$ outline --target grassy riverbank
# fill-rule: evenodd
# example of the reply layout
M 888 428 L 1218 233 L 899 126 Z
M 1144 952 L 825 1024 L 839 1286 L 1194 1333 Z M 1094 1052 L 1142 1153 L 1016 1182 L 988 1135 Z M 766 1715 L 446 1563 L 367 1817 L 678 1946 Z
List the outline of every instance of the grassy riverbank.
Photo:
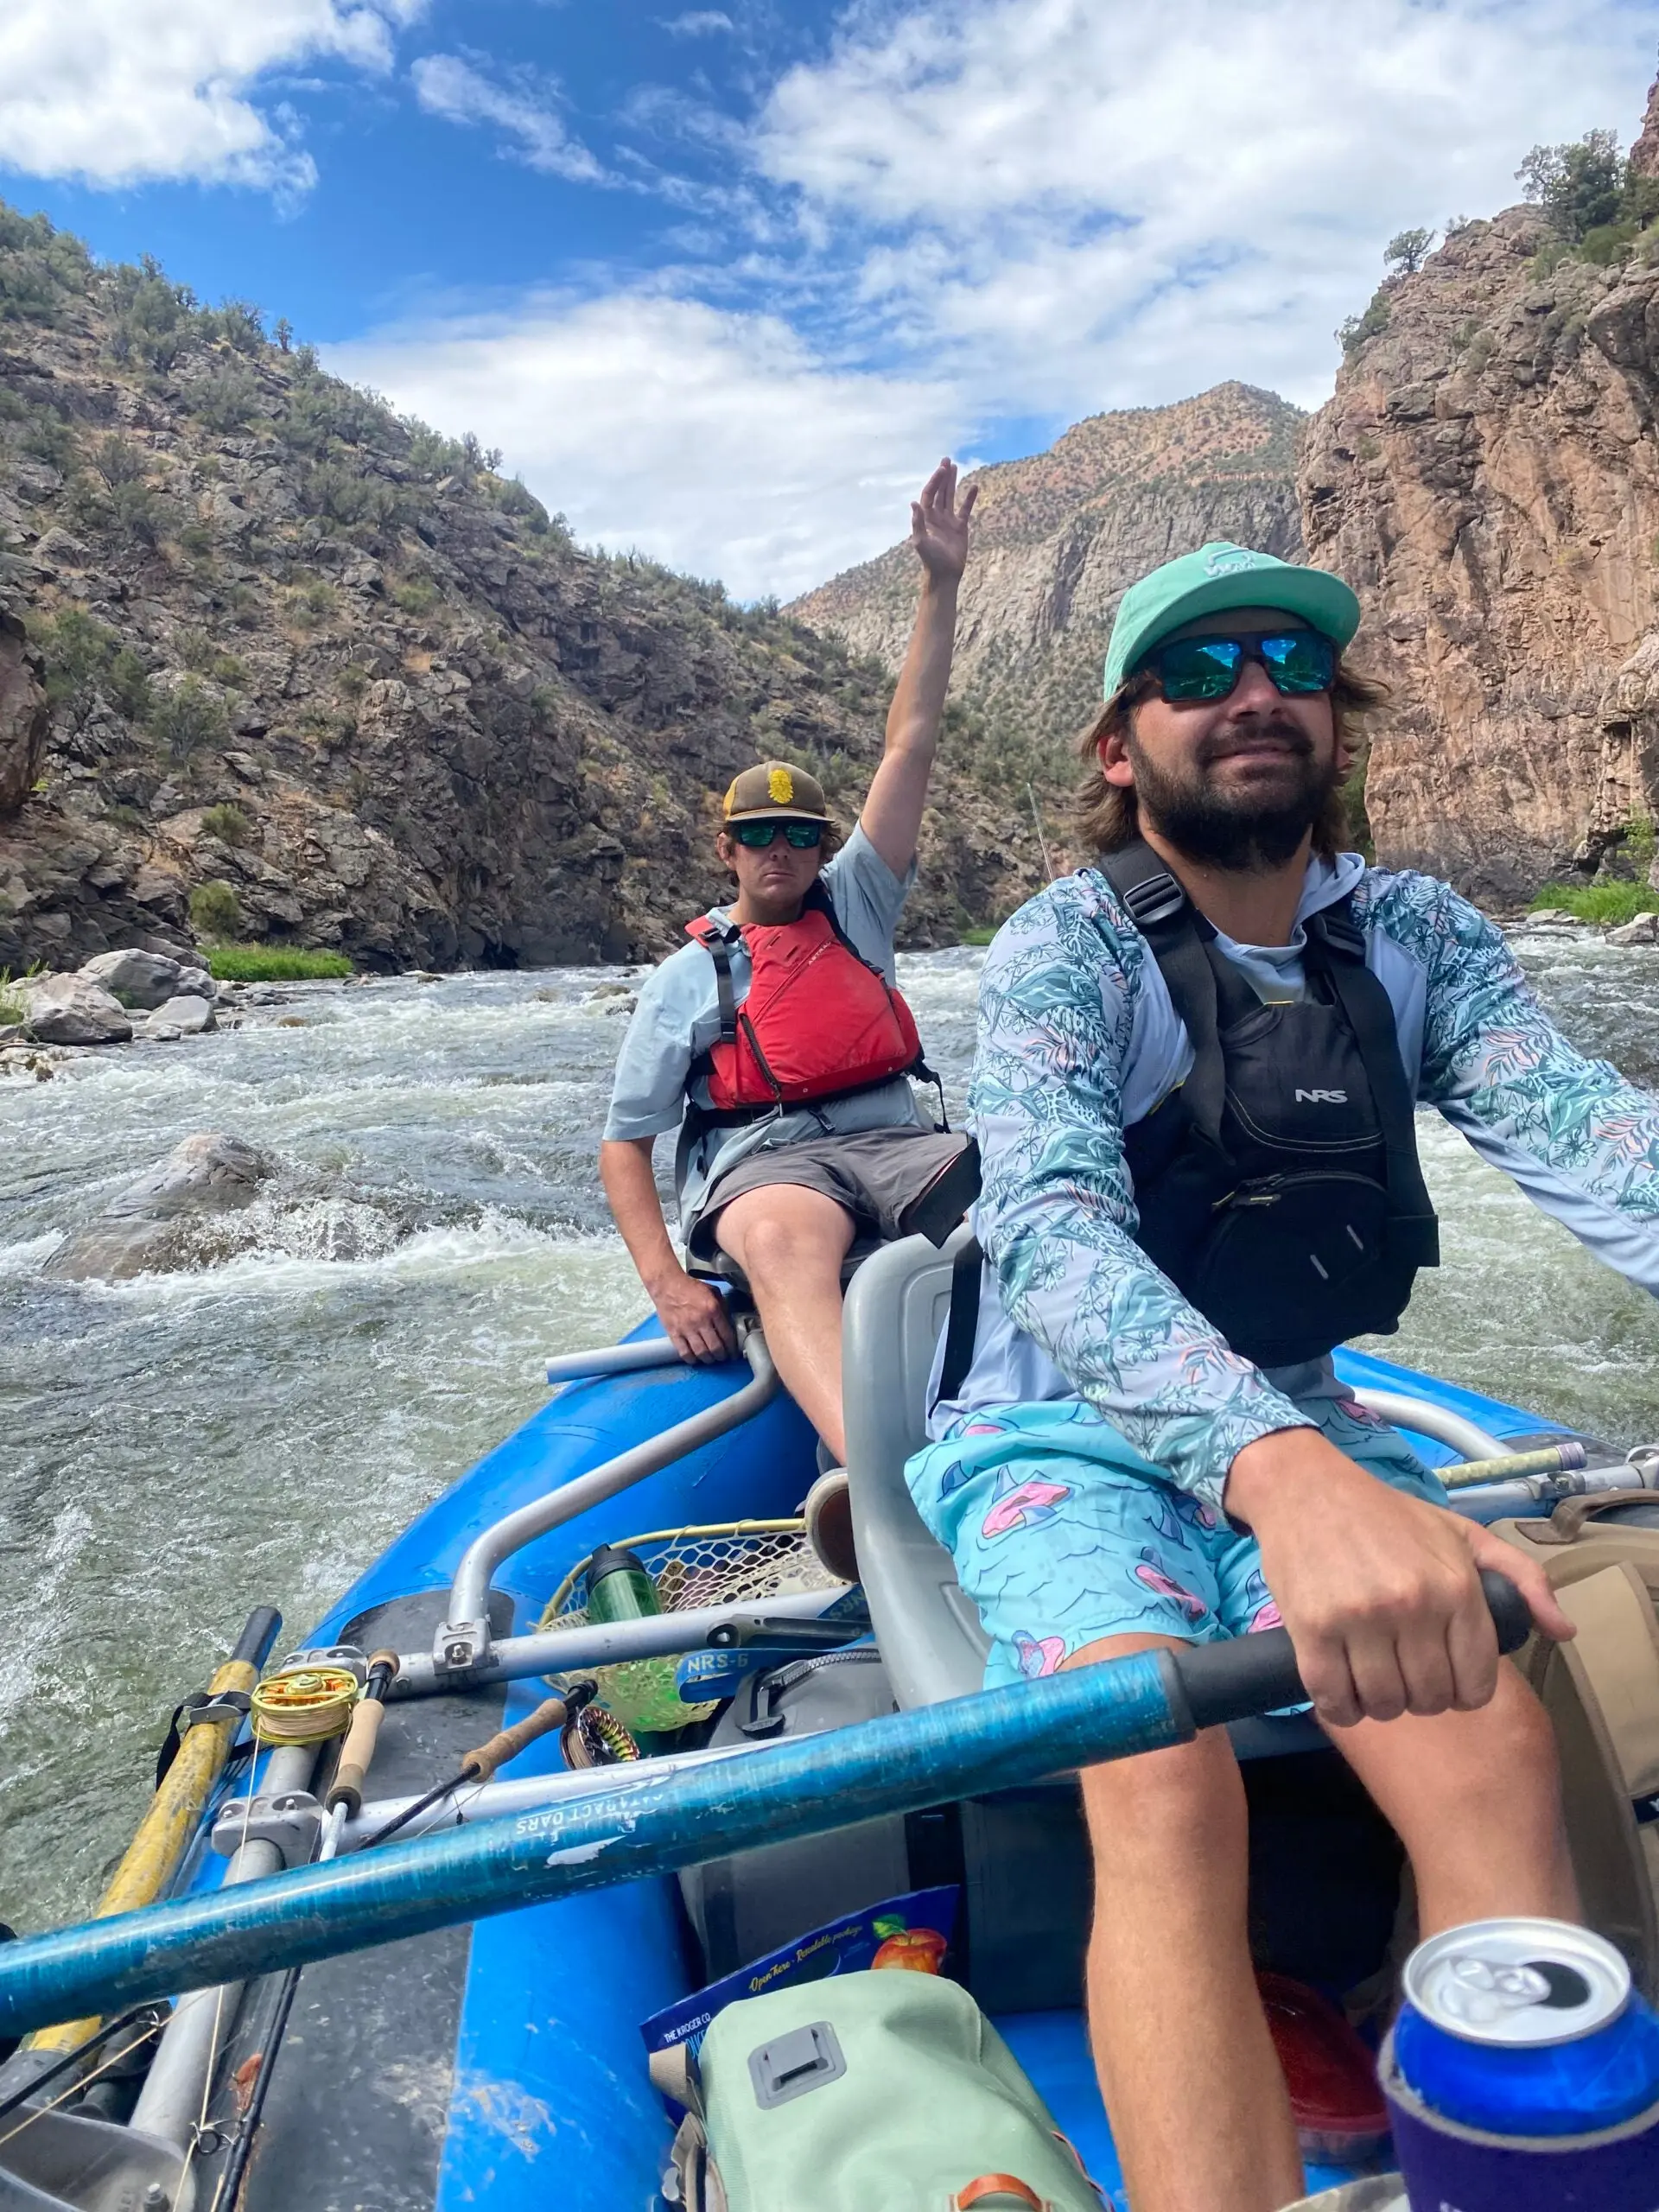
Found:
M 251 982 L 343 979 L 354 973 L 352 962 L 343 955 L 322 950 L 242 944 L 220 944 L 207 948 L 209 970 L 216 980 Z

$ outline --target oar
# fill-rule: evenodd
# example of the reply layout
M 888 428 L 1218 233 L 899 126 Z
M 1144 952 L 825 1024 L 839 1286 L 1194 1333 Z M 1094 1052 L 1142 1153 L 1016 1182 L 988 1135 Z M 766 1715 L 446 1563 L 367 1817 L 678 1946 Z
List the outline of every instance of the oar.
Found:
M 1288 1635 L 1279 1630 L 1205 1646 L 1148 1652 L 878 1719 L 652 1780 L 648 1767 L 632 1767 L 626 1787 L 0 1947 L 0 2034 L 201 1986 L 234 1982 L 571 1893 L 668 1871 L 760 1844 L 785 1841 L 1187 1741 L 1201 1728 L 1294 1704 L 1304 1696 Z M 1525 1601 L 1503 1576 L 1482 1576 L 1503 1650 L 1518 1648 L 1530 1629 Z

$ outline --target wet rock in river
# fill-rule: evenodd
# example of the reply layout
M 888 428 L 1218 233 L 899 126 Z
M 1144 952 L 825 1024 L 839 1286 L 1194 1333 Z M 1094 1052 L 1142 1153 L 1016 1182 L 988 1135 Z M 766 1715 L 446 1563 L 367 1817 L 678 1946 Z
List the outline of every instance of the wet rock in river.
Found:
M 198 1034 L 217 1027 L 213 1002 L 208 998 L 194 993 L 173 996 L 150 1014 L 139 1034 L 149 1041 L 175 1041 L 186 1035 Z
M 1611 944 L 1622 946 L 1652 945 L 1659 943 L 1659 913 L 1645 912 L 1637 916 L 1629 923 L 1609 931 L 1607 940 Z
M 207 1131 L 185 1139 L 170 1154 L 116 1195 L 101 1217 L 68 1239 L 46 1264 L 45 1273 L 66 1281 L 99 1277 L 114 1281 L 190 1262 L 190 1229 L 200 1221 L 249 1206 L 272 1171 L 272 1163 L 252 1146 L 230 1134 Z
M 26 983 L 22 995 L 26 1022 L 34 1037 L 41 1042 L 64 1045 L 99 1045 L 130 1040 L 134 1027 L 126 1009 L 110 991 L 77 974 L 56 974 Z
M 82 978 L 118 997 L 130 1007 L 142 1010 L 157 1008 L 181 991 L 181 962 L 151 951 L 129 948 L 104 953 L 84 963 L 78 972 Z

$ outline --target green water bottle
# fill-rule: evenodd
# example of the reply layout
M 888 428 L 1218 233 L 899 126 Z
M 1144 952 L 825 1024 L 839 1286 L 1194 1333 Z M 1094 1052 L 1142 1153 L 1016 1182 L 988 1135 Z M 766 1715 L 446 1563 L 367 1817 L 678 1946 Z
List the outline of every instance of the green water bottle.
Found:
M 632 1732 L 657 1736 L 674 1734 L 698 1714 L 678 1698 L 676 1682 L 677 1662 L 672 1656 L 627 1662 L 598 1670 L 603 1700 Z M 601 1544 L 588 1562 L 587 1611 L 589 1623 L 605 1624 L 658 1615 L 663 1611 L 652 1578 L 636 1554 L 624 1548 Z

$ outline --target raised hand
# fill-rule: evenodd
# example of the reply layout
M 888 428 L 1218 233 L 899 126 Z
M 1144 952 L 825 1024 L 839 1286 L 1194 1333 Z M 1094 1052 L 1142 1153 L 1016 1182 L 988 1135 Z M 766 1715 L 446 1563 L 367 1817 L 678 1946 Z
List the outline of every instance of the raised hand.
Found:
M 969 486 L 958 505 L 956 496 L 957 478 L 957 465 L 948 457 L 942 460 L 912 505 L 912 542 L 931 580 L 952 581 L 961 578 L 969 550 L 969 520 L 977 496 L 978 486 Z

